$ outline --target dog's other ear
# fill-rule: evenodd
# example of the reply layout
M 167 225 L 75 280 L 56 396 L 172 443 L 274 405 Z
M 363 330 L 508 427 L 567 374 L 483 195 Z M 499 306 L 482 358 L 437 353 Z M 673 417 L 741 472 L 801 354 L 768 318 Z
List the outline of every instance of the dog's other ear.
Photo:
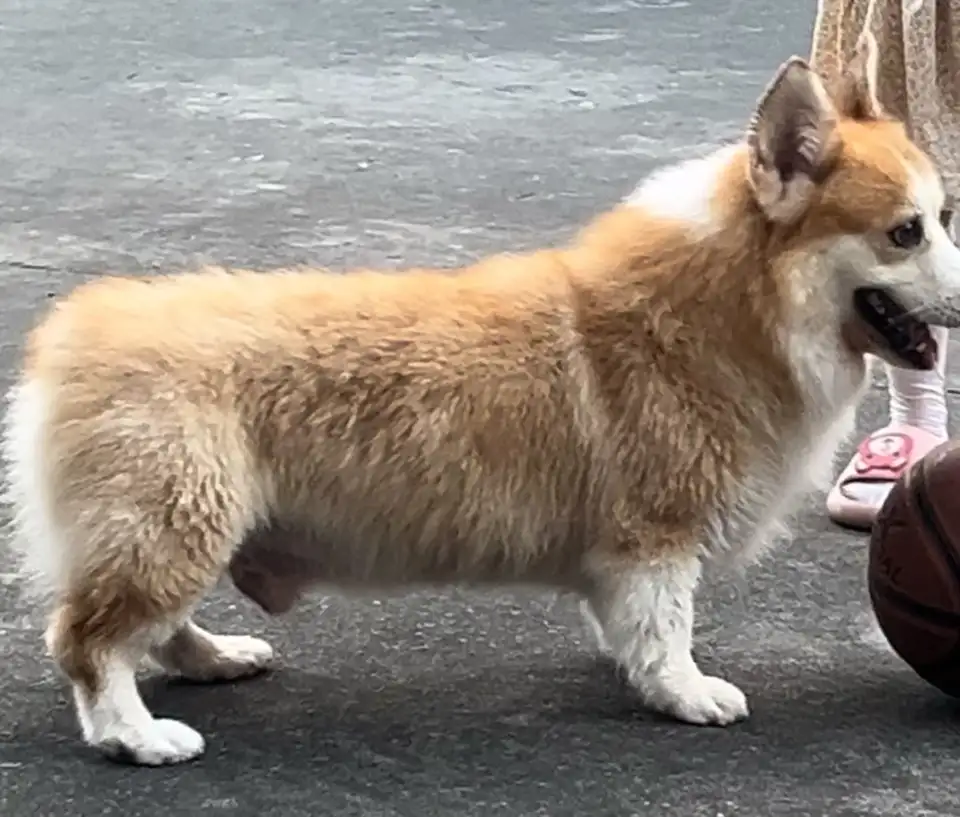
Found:
M 747 134 L 750 179 L 757 204 L 770 220 L 780 223 L 789 223 L 801 216 L 809 204 L 819 182 L 826 177 L 839 146 L 839 138 L 836 132 L 838 113 L 818 76 L 802 58 L 794 57 L 783 64 L 759 100 Z
M 878 48 L 874 36 L 866 30 L 859 39 L 855 53 L 840 76 L 834 95 L 834 101 L 840 115 L 849 118 L 861 121 L 877 120 L 885 117 L 877 92 Z

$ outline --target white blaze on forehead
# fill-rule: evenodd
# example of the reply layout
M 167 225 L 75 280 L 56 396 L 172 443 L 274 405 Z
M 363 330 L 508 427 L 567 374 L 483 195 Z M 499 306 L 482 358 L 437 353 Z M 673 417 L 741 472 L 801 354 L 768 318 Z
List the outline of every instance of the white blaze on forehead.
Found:
M 645 179 L 626 200 L 627 205 L 642 208 L 657 217 L 686 222 L 696 226 L 710 226 L 714 220 L 712 202 L 718 181 L 737 149 L 738 145 L 728 145 L 707 156 L 687 161 L 658 170 Z
M 919 291 L 917 299 L 928 304 L 953 303 L 960 301 L 960 252 L 950 232 L 941 224 L 940 215 L 946 203 L 945 193 L 941 179 L 933 166 L 927 163 L 909 163 L 909 194 L 911 203 L 922 213 L 925 232 L 929 242 L 928 251 L 918 259 L 915 286 Z
M 921 164 L 907 162 L 907 167 L 909 182 L 908 196 L 910 201 L 923 215 L 927 219 L 935 221 L 939 224 L 940 213 L 945 203 L 945 195 L 943 186 L 939 175 L 931 165 L 925 163 Z

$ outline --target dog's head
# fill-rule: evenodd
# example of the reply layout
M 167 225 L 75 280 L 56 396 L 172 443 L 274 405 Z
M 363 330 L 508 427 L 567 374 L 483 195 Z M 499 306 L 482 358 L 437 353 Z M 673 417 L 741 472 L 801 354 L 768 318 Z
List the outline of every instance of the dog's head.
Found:
M 911 140 L 904 126 L 883 113 L 876 91 L 876 45 L 870 36 L 862 38 L 856 57 L 830 91 L 808 63 L 796 57 L 783 64 L 759 101 L 747 138 L 749 180 L 755 202 L 789 246 L 806 255 L 819 274 L 808 280 L 823 282 L 822 273 L 830 276 L 830 295 L 837 295 L 846 340 L 858 351 L 871 353 L 901 367 L 926 369 L 934 367 L 937 353 L 928 328 L 916 315 L 939 312 L 948 301 L 960 302 L 960 251 L 951 238 L 951 212 L 939 173 L 930 158 Z

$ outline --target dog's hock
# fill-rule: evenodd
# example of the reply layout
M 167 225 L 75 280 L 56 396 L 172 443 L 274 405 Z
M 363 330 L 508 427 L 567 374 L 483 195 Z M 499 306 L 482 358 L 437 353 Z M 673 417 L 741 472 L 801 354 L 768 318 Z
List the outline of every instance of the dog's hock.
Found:
M 747 134 L 750 179 L 758 205 L 773 222 L 788 223 L 800 217 L 810 202 L 817 184 L 823 177 L 838 144 L 836 134 L 837 112 L 819 78 L 803 60 L 794 58 L 784 64 L 759 100 Z

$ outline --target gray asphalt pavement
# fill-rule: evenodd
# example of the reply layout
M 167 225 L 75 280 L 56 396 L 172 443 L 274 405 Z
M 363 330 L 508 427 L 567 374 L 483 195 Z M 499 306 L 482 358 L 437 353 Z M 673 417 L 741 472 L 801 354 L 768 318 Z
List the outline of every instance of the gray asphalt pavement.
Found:
M 815 3 L 756 0 L 284 0 L 153 0 L 0 0 L 0 387 L 8 385 L 24 329 L 47 298 L 104 271 L 143 272 L 213 261 L 260 267 L 306 262 L 333 266 L 464 262 L 486 252 L 555 242 L 625 194 L 652 167 L 723 141 L 743 128 L 755 98 L 782 58 L 807 50 Z M 219 815 L 242 817 L 456 817 L 460 815 L 636 817 L 956 817 L 960 812 L 960 721 L 957 704 L 926 685 L 885 648 L 873 625 L 864 583 L 865 541 L 831 527 L 816 496 L 799 520 L 797 540 L 742 577 L 715 576 L 700 605 L 698 654 L 704 665 L 741 685 L 750 697 L 753 719 L 727 730 L 705 730 L 660 720 L 643 712 L 594 649 L 573 605 L 540 595 L 443 593 L 388 599 L 312 598 L 285 620 L 268 620 L 226 590 L 202 611 L 203 622 L 226 631 L 265 634 L 281 652 L 282 666 L 273 675 L 236 685 L 201 688 L 151 682 L 148 701 L 155 711 L 184 719 L 207 735 L 209 751 L 197 764 L 165 770 L 114 766 L 81 746 L 65 689 L 41 650 L 41 619 L 18 598 L 12 577 L 0 561 L 0 816 Z M 865 421 L 884 409 L 880 382 L 863 409 Z

